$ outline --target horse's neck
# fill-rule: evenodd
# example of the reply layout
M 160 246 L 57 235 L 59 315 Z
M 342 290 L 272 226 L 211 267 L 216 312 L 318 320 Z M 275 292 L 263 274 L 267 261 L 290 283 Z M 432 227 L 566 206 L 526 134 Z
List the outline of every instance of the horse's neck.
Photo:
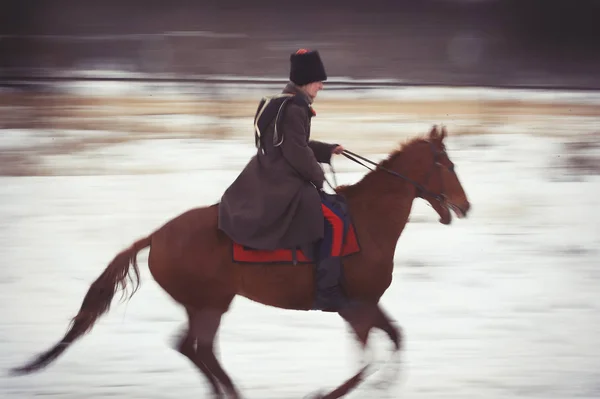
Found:
M 383 251 L 385 256 L 392 258 L 396 245 L 408 219 L 417 190 L 409 183 L 391 176 L 382 176 L 372 176 L 370 180 L 362 182 L 360 189 L 353 190 L 348 199 L 349 205 L 353 212 L 352 216 L 359 231 L 364 229 L 364 233 L 369 235 L 369 241 L 376 242 L 379 249 Z

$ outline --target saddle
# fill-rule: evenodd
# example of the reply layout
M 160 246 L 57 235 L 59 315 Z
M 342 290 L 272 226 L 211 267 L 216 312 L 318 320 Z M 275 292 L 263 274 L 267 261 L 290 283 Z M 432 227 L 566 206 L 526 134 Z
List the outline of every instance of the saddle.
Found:
M 314 255 L 310 253 L 305 249 L 300 248 L 284 248 L 272 250 L 262 250 L 250 248 L 235 242 L 232 243 L 232 258 L 235 263 L 258 264 L 302 264 L 315 263 Z M 360 252 L 360 247 L 353 223 L 350 225 L 346 234 L 341 233 L 337 238 L 332 236 L 330 240 L 340 239 L 343 243 L 340 257 L 346 257 L 354 254 Z M 333 235 L 338 232 L 332 232 Z
M 265 250 L 250 248 L 239 243 L 233 242 L 232 247 L 232 258 L 234 262 L 241 263 L 259 264 L 274 263 L 285 264 L 314 263 L 318 259 L 333 257 L 339 257 L 343 258 L 360 252 L 360 247 L 353 222 L 346 209 L 345 202 L 336 194 L 329 194 L 320 192 L 325 217 L 329 222 L 324 230 L 323 247 L 327 252 L 314 253 L 313 248 L 281 248 L 273 250 Z

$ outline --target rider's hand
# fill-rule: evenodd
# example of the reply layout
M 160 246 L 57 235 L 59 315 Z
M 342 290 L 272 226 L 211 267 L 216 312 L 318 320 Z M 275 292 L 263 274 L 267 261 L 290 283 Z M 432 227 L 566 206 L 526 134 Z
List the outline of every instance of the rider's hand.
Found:
M 339 145 L 335 147 L 332 151 L 333 154 L 340 154 L 345 150 L 343 146 Z

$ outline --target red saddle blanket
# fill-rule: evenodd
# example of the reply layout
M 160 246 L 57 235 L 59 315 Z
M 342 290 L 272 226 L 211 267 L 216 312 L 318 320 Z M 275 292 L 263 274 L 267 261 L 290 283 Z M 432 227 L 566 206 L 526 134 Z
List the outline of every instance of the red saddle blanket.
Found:
M 248 248 L 240 244 L 233 242 L 233 261 L 240 263 L 256 263 L 260 264 L 271 263 L 294 263 L 293 251 L 289 249 L 265 250 L 260 250 Z M 353 224 L 350 224 L 342 247 L 341 256 L 343 257 L 351 255 L 360 251 L 360 248 Z M 296 257 L 297 263 L 313 263 L 300 249 L 296 250 Z

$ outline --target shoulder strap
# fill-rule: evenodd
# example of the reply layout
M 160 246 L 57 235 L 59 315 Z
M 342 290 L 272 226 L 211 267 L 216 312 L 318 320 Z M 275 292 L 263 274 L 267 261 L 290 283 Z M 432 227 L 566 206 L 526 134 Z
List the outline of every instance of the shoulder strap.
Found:
M 266 129 L 266 128 L 274 118 L 278 118 L 284 105 L 289 99 L 294 97 L 294 94 L 282 93 L 272 96 L 267 96 L 262 98 L 257 109 L 254 119 L 255 141 L 255 145 L 265 153 L 264 146 L 262 142 L 262 130 Z M 274 137 L 274 142 L 280 141 L 277 137 L 277 122 L 275 130 L 276 129 Z
M 273 143 L 274 147 L 278 147 L 283 143 L 284 139 L 283 131 L 280 135 L 280 127 L 281 121 L 280 117 L 283 115 L 286 104 L 290 101 L 293 101 L 294 97 L 284 99 L 280 106 L 279 106 L 277 114 L 275 118 L 274 134 L 273 139 Z
M 299 106 L 306 109 L 309 118 L 312 118 L 313 114 L 311 110 L 311 106 L 305 99 L 300 96 L 292 95 L 291 97 L 284 99 L 279 108 L 276 116 L 275 127 L 275 131 L 273 139 L 273 143 L 275 147 L 279 146 L 283 143 L 284 137 L 283 132 L 279 135 L 280 127 L 280 119 L 283 115 L 285 110 L 285 105 L 290 101 Z
M 258 107 L 255 114 L 254 120 L 255 142 L 255 146 L 260 149 L 260 143 L 261 133 L 259 128 L 257 124 L 258 119 L 262 114 L 264 111 L 267 101 L 268 97 L 263 97 L 259 103 Z

